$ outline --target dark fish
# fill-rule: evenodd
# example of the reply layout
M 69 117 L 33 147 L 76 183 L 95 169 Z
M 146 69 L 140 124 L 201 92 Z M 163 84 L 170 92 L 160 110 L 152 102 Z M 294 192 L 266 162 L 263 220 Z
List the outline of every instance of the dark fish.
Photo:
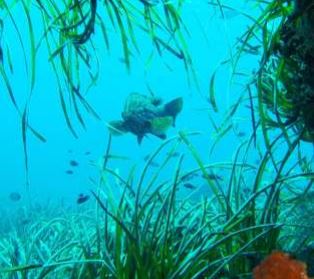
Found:
M 121 63 L 126 64 L 127 63 L 125 58 L 121 57 L 117 59 L 119 60 L 118 61 Z
M 251 193 L 251 189 L 249 187 L 245 187 L 242 189 L 243 193 L 247 195 Z
M 85 154 L 86 155 L 90 155 L 92 153 L 90 151 L 86 151 Z
M 188 189 L 194 189 L 198 188 L 194 185 L 190 183 L 187 183 L 183 184 L 184 187 Z
M 229 11 L 224 11 L 222 16 L 222 14 L 218 17 L 221 19 L 232 19 L 240 15 L 240 13 L 234 10 L 227 10 Z
M 146 155 L 143 157 L 144 161 L 147 161 L 150 157 L 149 153 L 148 155 Z
M 105 159 L 109 159 L 124 160 L 130 160 L 130 158 L 125 156 L 116 155 L 108 154 L 109 155 L 104 155 L 103 158 Z
M 142 140 L 147 134 L 151 134 L 161 139 L 166 139 L 166 132 L 171 126 L 175 126 L 175 122 L 177 115 L 181 112 L 183 105 L 183 98 L 177 98 L 163 105 L 161 99 L 156 99 L 156 96 L 152 97 L 133 92 L 127 97 L 122 115 L 123 120 L 113 121 L 107 124 L 110 132 L 113 135 L 119 136 L 129 132 L 136 136 L 138 144 L 140 144 Z
M 260 165 L 261 161 L 261 159 L 255 159 L 254 162 L 256 165 Z
M 85 201 L 89 200 L 90 196 L 89 195 L 79 194 L 78 198 L 77 199 L 77 204 L 81 204 L 87 202 Z
M 200 176 L 196 173 L 188 173 L 190 174 L 183 175 L 181 178 L 182 181 L 186 181 L 191 180 L 194 178 Z
M 71 170 L 66 170 L 65 173 L 69 175 L 72 175 L 74 172 Z
M 154 167 L 159 167 L 161 166 L 157 163 L 153 161 L 152 160 L 149 164 L 149 166 Z
M 217 180 L 221 181 L 223 180 L 222 176 L 216 175 L 218 174 L 211 173 L 207 173 L 209 174 L 203 175 L 201 176 L 206 179 L 214 180 L 219 181 Z
M 68 163 L 70 163 L 70 165 L 74 167 L 79 166 L 79 163 L 77 161 L 73 160 L 72 160 Z
M 148 164 L 152 167 L 159 167 L 160 165 L 156 162 L 154 161 L 152 161 Z M 145 162 L 149 160 L 150 157 L 149 153 L 147 156 L 146 154 L 143 158 Z
M 254 46 L 250 44 L 246 41 L 242 41 L 244 40 L 240 38 L 238 39 L 241 44 L 242 51 L 246 52 L 253 55 L 257 55 L 261 52 L 260 51 L 261 46 L 259 45 L 254 45 Z
M 243 51 L 249 54 L 254 55 L 259 55 L 260 53 L 260 46 L 252 46 L 254 47 L 246 48 L 242 48 L 242 52 Z
M 70 149 L 69 148 L 68 153 L 72 154 L 70 153 L 72 153 L 74 152 Z
M 13 192 L 11 193 L 10 193 L 9 197 L 11 201 L 16 202 L 20 200 L 21 199 L 21 195 L 17 192 Z
M 239 131 L 236 135 L 241 138 L 246 136 L 246 133 L 242 131 Z
M 180 155 L 180 153 L 178 152 L 167 152 L 166 155 L 169 156 L 173 157 L 173 158 L 181 156 Z
M 29 218 L 24 218 L 20 220 L 19 224 L 23 226 L 27 225 L 31 223 L 31 219 Z

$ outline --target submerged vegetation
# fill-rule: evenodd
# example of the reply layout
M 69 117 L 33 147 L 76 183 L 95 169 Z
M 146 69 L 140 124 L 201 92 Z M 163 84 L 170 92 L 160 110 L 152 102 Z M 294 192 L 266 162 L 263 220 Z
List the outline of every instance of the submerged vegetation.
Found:
M 203 135 L 179 131 L 177 136 L 166 140 L 148 157 L 142 170 L 132 165 L 128 177 L 122 177 L 111 165 L 111 135 L 99 173 L 99 178 L 93 181 L 95 190 L 85 196 L 79 196 L 76 208 L 25 208 L 22 213 L 25 218 L 2 218 L 1 222 L 8 231 L 0 231 L 0 278 L 227 278 L 252 278 L 253 270 L 261 261 L 275 250 L 285 251 L 306 263 L 309 276 L 313 276 L 314 252 L 313 223 L 313 154 L 306 152 L 308 145 L 314 141 L 313 57 L 313 4 L 309 1 L 254 1 L 265 9 L 257 19 L 252 19 L 252 25 L 239 40 L 237 51 L 228 60 L 232 66 L 233 80 L 239 75 L 238 68 L 243 56 L 254 49 L 263 49 L 257 71 L 249 74 L 244 86 L 246 90 L 229 110 L 221 127 L 215 127 L 218 136 L 212 144 L 211 152 L 230 129 L 229 122 L 241 106 L 249 105 L 253 133 L 241 142 L 229 162 L 206 162 L 192 139 Z M 84 128 L 85 124 L 80 111 L 82 107 L 94 116 L 98 116 L 86 99 L 80 83 L 80 76 L 87 74 L 91 79 L 84 92 L 93 86 L 99 74 L 96 50 L 92 40 L 98 31 L 103 35 L 105 48 L 111 47 L 108 25 L 112 25 L 119 35 L 126 66 L 130 70 L 132 53 L 139 52 L 136 29 L 144 31 L 160 55 L 166 51 L 183 61 L 188 71 L 192 70 L 191 60 L 183 35 L 188 33 L 179 13 L 185 1 L 139 1 L 135 6 L 133 1 L 64 1 L 57 4 L 53 1 L 23 1 L 1 2 L 2 11 L 15 28 L 18 38 L 23 37 L 13 16 L 14 9 L 22 9 L 27 19 L 31 48 L 31 59 L 27 58 L 23 40 L 19 40 L 25 59 L 26 72 L 30 77 L 30 93 L 24 111 L 16 98 L 10 82 L 10 50 L 5 40 L 1 42 L 1 74 L 12 102 L 20 114 L 23 124 L 23 139 L 26 147 L 26 132 L 30 129 L 43 139 L 28 123 L 27 118 L 29 103 L 36 79 L 36 53 L 45 41 L 49 59 L 57 78 L 61 104 L 68 127 L 76 135 L 66 100 L 73 106 L 75 115 Z M 42 18 L 43 34 L 38 40 L 33 31 L 33 13 Z M 210 102 L 216 112 L 215 72 L 210 82 Z M 198 185 L 203 185 L 209 193 L 191 198 L 198 190 Z M 223 11 L 230 8 L 219 1 L 215 4 Z M 2 36 L 5 31 L 6 21 L 1 19 Z M 255 271 L 259 275 L 267 260 Z M 156 158 L 162 159 L 160 164 L 152 164 Z M 281 253 L 274 253 L 285 259 L 289 258 Z M 189 160 L 195 165 L 184 164 Z
M 314 24 L 314 7 L 311 1 L 297 0 L 289 3 L 279 1 L 273 8 L 272 12 L 273 16 L 265 19 L 263 23 L 266 28 L 274 22 L 280 20 L 272 34 L 264 40 L 265 48 L 261 68 L 258 74 L 258 86 L 262 100 L 274 115 L 274 119 L 266 114 L 266 125 L 270 126 L 277 127 L 283 130 L 291 129 L 304 141 L 314 142 L 314 87 L 313 80 L 314 46 L 313 42 L 314 36 L 313 32 Z M 283 14 L 281 18 L 278 17 Z
M 243 45 L 240 49 L 238 57 L 245 52 L 244 45 L 249 45 L 253 43 L 259 43 L 263 48 L 263 53 L 258 70 L 254 74 L 251 78 L 257 89 L 257 94 L 258 112 L 266 143 L 269 142 L 268 132 L 276 128 L 280 129 L 285 135 L 288 145 L 290 136 L 297 136 L 301 140 L 314 143 L 313 131 L 314 123 L 313 109 L 314 97 L 313 73 L 314 49 L 313 43 L 314 13 L 314 7 L 312 1 L 300 0 L 293 1 L 272 1 L 263 5 L 264 11 L 261 15 L 245 34 L 243 38 Z M 250 84 L 249 91 L 250 94 L 249 99 L 253 98 Z
M 297 166 L 291 167 L 286 160 L 279 163 L 281 171 L 275 175 L 268 169 L 272 166 L 271 153 L 266 153 L 259 165 L 252 164 L 247 158 L 253 147 L 252 141 L 241 145 L 234 155 L 234 162 L 217 162 L 210 164 L 203 163 L 190 139 L 191 135 L 181 132 L 178 137 L 166 140 L 150 156 L 141 172 L 136 172 L 133 168 L 126 179 L 110 168 L 110 159 L 105 161 L 100 171 L 100 177 L 96 192 L 91 192 L 96 200 L 96 211 L 91 207 L 72 209 L 43 209 L 30 217 L 31 221 L 13 228 L 11 232 L 2 235 L 0 245 L 1 273 L 5 276 L 9 274 L 21 274 L 25 277 L 50 278 L 61 276 L 80 278 L 250 278 L 253 268 L 266 256 L 274 250 L 284 250 L 295 254 L 300 251 L 298 245 L 291 245 L 290 239 L 297 239 L 301 229 L 304 237 L 299 244 L 302 247 L 314 240 L 311 232 L 313 225 L 310 220 L 304 224 L 297 222 L 298 216 L 292 217 L 297 210 L 296 206 L 300 196 L 309 197 L 309 193 L 300 194 L 300 184 L 314 178 L 314 173 L 297 172 Z M 192 194 L 184 195 L 180 194 L 187 177 L 197 173 L 201 174 L 199 183 L 205 183 L 212 195 L 194 200 L 190 199 Z M 207 175 L 210 170 L 225 174 L 226 181 L 214 180 Z M 190 154 L 197 164 L 192 170 L 184 165 L 186 155 Z M 182 150 L 183 155 L 178 158 L 175 167 L 171 162 L 172 154 L 178 149 Z M 149 163 L 157 157 L 162 158 L 162 164 L 157 168 L 151 168 Z M 168 173 L 172 168 L 172 175 L 164 177 L 163 173 Z M 110 140 L 106 152 L 110 152 Z

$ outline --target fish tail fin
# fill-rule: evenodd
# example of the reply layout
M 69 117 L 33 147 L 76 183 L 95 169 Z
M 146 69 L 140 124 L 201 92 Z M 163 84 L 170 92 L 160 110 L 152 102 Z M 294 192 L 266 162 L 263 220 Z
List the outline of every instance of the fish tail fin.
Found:
M 182 111 L 183 103 L 183 98 L 181 97 L 174 99 L 173 100 L 169 102 L 164 105 L 164 115 L 172 116 L 173 118 L 173 126 L 175 126 L 175 123 L 177 115 Z

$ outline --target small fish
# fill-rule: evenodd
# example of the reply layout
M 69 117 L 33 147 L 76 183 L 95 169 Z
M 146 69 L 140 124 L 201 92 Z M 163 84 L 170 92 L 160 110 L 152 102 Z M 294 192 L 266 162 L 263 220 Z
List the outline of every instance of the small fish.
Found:
M 147 161 L 150 157 L 149 153 L 148 155 L 146 155 L 143 157 L 144 161 Z
M 154 167 L 160 167 L 160 164 L 157 163 L 153 161 L 152 160 L 149 164 L 149 166 Z
M 152 167 L 158 167 L 161 165 L 157 163 L 158 162 L 152 161 L 148 164 Z M 149 154 L 143 157 L 143 158 L 146 163 L 149 159 L 150 159 L 151 155 Z
M 241 44 L 242 51 L 243 51 L 249 54 L 256 55 L 260 54 L 260 51 L 261 45 L 252 45 L 248 43 L 249 42 L 243 40 L 242 38 L 238 38 L 238 39 Z
M 116 155 L 110 154 L 106 155 L 104 155 L 103 158 L 105 159 L 109 159 L 124 160 L 130 160 L 130 158 L 125 156 Z
M 166 154 L 167 156 L 171 156 L 171 157 L 175 158 L 180 156 L 180 153 L 178 152 L 167 152 Z
M 242 192 L 247 195 L 251 193 L 251 189 L 248 187 L 243 187 Z
M 240 12 L 237 11 L 232 9 L 233 10 L 227 10 L 223 11 L 223 14 L 220 14 L 219 18 L 222 19 L 232 19 L 239 16 L 240 14 L 241 16 Z
M 87 151 L 83 154 L 88 155 L 92 154 L 91 153 L 90 151 Z
M 78 198 L 77 199 L 77 204 L 81 204 L 87 202 L 85 201 L 89 200 L 90 196 L 89 195 L 79 194 Z
M 9 197 L 11 201 L 16 202 L 17 202 L 21 199 L 21 195 L 17 192 L 13 192 L 11 193 L 10 193 Z
M 23 226 L 27 225 L 31 223 L 31 219 L 29 218 L 22 218 L 19 222 L 19 224 Z
M 195 173 L 188 173 L 190 174 L 183 175 L 181 178 L 182 181 L 188 181 L 193 179 L 194 178 L 199 176 L 199 174 Z
M 126 59 L 122 57 L 119 57 L 118 60 L 120 63 L 126 64 Z
M 236 133 L 237 136 L 241 138 L 246 136 L 246 133 L 244 131 L 240 131 Z
M 212 173 L 209 173 L 205 175 L 202 175 L 203 178 L 212 180 L 221 181 L 223 180 L 222 176 L 220 176 L 216 174 Z
M 260 46 L 252 46 L 254 47 L 246 48 L 242 48 L 242 52 L 243 51 L 249 54 L 254 55 L 259 55 L 260 53 Z
M 72 154 L 74 152 L 70 149 L 69 148 L 68 153 Z
M 194 189 L 198 188 L 194 185 L 190 183 L 187 183 L 183 184 L 184 187 L 188 189 Z
M 72 160 L 68 163 L 70 163 L 70 165 L 74 167 L 79 166 L 79 163 L 77 161 L 73 160 Z
M 71 175 L 75 173 L 71 170 L 66 170 L 65 173 L 69 175 Z
M 256 165 L 260 165 L 261 163 L 261 159 L 255 159 L 254 162 Z

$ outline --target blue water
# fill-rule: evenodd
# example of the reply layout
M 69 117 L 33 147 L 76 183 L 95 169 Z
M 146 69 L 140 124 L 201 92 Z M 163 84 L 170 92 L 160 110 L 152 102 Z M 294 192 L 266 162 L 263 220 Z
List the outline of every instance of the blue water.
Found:
M 223 19 L 218 9 L 210 5 L 205 1 L 188 1 L 181 16 L 189 30 L 187 41 L 196 72 L 199 88 L 192 81 L 189 85 L 183 63 L 168 52 L 161 58 L 155 50 L 152 62 L 148 68 L 145 64 L 152 50 L 152 46 L 149 36 L 138 30 L 136 34 L 141 54 L 133 53 L 130 72 L 128 72 L 122 60 L 123 54 L 118 33 L 109 24 L 108 31 L 110 39 L 110 53 L 106 50 L 101 32 L 97 32 L 91 36 L 98 54 L 100 72 L 98 81 L 87 93 L 87 99 L 102 119 L 98 120 L 86 113 L 82 113 L 87 127 L 85 131 L 75 120 L 74 126 L 79 138 L 74 138 L 67 127 L 60 103 L 56 78 L 49 63 L 45 43 L 40 47 L 36 60 L 36 82 L 29 108 L 29 123 L 47 138 L 47 142 L 43 143 L 28 132 L 29 171 L 30 193 L 33 201 L 44 203 L 50 200 L 57 202 L 63 201 L 74 204 L 78 194 L 88 192 L 96 187 L 90 181 L 99 177 L 98 163 L 105 151 L 108 135 L 106 122 L 121 118 L 124 101 L 130 92 L 149 94 L 148 86 L 166 101 L 182 96 L 184 100 L 184 108 L 177 120 L 177 127 L 169 130 L 168 137 L 177 135 L 178 131 L 198 131 L 202 134 L 191 139 L 205 163 L 230 161 L 241 140 L 235 133 L 243 132 L 248 137 L 252 131 L 251 126 L 250 111 L 245 107 L 233 118 L 234 127 L 215 148 L 210 156 L 209 151 L 214 139 L 214 130 L 209 117 L 213 119 L 217 126 L 221 125 L 226 112 L 242 93 L 244 86 L 231 79 L 230 63 L 219 68 L 215 84 L 217 101 L 219 111 L 215 113 L 208 101 L 210 76 L 221 63 L 235 53 L 235 42 L 251 22 L 248 18 L 236 13 L 228 12 Z M 25 202 L 25 170 L 22 139 L 21 120 L 9 99 L 2 81 L 0 99 L 0 117 L 2 125 L 0 151 L 0 195 L 2 204 L 6 206 L 19 207 Z M 144 139 L 141 145 L 137 144 L 136 137 L 131 134 L 127 135 L 113 138 L 112 153 L 130 158 L 126 161 L 110 161 L 110 167 L 125 175 L 129 172 L 132 165 L 137 165 L 139 171 L 144 163 L 143 157 L 157 148 L 162 141 L 152 135 Z M 10 46 L 14 71 L 10 78 L 19 105 L 22 109 L 30 91 L 30 76 L 26 73 L 21 49 L 12 25 L 7 25 L 5 40 Z M 239 68 L 248 74 L 258 66 L 259 55 L 249 55 L 242 59 Z M 21 10 L 16 9 L 15 14 L 18 25 L 21 31 L 27 54 L 29 50 L 28 28 L 22 28 L 26 20 Z M 259 8 L 244 1 L 237 1 L 235 8 L 242 9 L 252 15 L 259 14 Z M 7 198 L 10 192 L 19 192 L 22 196 L 21 202 L 14 204 Z M 39 14 L 35 32 L 37 43 L 42 33 Z M 183 166 L 188 169 L 196 165 L 188 157 Z M 76 167 L 69 167 L 69 160 L 75 160 L 80 164 Z M 85 80 L 81 80 L 82 88 L 88 84 L 87 75 Z M 73 175 L 65 174 L 68 169 L 75 171 Z

